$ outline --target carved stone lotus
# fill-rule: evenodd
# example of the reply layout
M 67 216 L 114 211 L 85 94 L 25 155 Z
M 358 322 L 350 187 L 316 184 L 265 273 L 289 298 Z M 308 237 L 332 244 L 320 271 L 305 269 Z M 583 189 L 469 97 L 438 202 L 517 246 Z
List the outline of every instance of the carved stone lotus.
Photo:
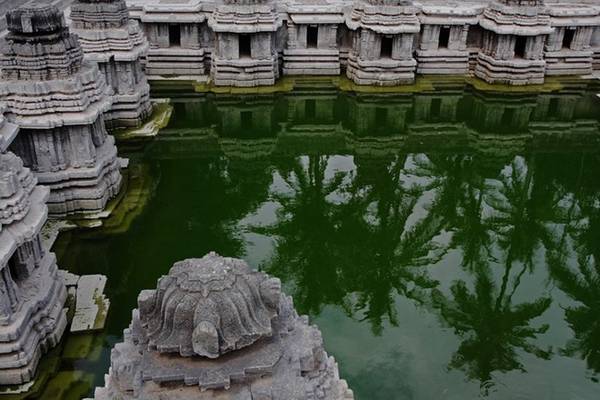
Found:
M 279 280 L 250 269 L 243 261 L 219 256 L 212 253 L 200 259 L 190 259 L 175 263 L 168 275 L 160 279 L 157 290 L 143 291 L 138 298 L 139 310 L 137 329 L 133 332 L 136 340 L 147 344 L 149 349 L 164 353 L 177 353 L 183 357 L 198 356 L 216 358 L 226 353 L 246 347 L 263 338 L 269 337 L 273 334 L 272 320 L 278 315 L 279 303 L 281 295 L 281 285 Z

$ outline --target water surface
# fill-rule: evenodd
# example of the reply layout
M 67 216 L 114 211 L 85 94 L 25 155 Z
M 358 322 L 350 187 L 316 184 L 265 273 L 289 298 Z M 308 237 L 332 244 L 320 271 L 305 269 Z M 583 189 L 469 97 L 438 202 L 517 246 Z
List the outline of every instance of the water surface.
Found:
M 121 338 L 140 290 L 156 287 L 156 281 L 175 261 L 213 251 L 247 260 L 250 265 L 280 278 L 301 313 L 308 314 L 322 331 L 327 350 L 338 359 L 341 373 L 360 400 L 495 399 L 597 399 L 600 392 L 600 265 L 600 209 L 599 104 L 592 90 L 580 84 L 557 92 L 516 94 L 481 93 L 465 87 L 449 87 L 428 93 L 393 95 L 355 95 L 322 88 L 309 88 L 285 95 L 253 96 L 199 96 L 174 99 L 175 110 L 170 126 L 151 141 L 120 146 L 124 155 L 130 157 L 141 195 L 132 216 L 103 230 L 64 233 L 57 246 L 61 267 L 77 273 L 101 273 L 108 276 L 107 294 L 113 302 L 106 331 L 89 342 L 89 354 L 62 357 L 61 369 L 80 373 L 99 386 L 108 368 L 110 347 Z

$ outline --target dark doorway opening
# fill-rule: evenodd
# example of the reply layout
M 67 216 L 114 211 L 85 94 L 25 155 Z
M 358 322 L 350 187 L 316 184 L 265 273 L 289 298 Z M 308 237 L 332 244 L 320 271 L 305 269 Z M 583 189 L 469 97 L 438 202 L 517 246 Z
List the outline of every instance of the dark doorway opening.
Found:
M 571 47 L 575 34 L 575 30 L 573 29 L 565 29 L 562 46 L 563 49 L 571 49 Z
M 172 24 L 170 25 L 169 26 L 169 42 L 170 46 L 180 46 L 181 44 L 181 29 L 180 25 L 176 24 Z
M 250 57 L 251 57 L 251 36 L 248 34 L 240 34 L 239 37 L 239 58 Z
M 9 259 L 8 264 L 9 270 L 13 280 L 17 283 L 22 281 L 28 277 L 29 273 L 26 262 L 19 260 L 18 256 L 15 254 Z
M 307 47 L 310 48 L 317 48 L 318 46 L 318 26 L 316 25 L 308 25 L 307 28 Z
M 511 125 L 514 118 L 515 109 L 511 108 L 506 108 L 502 116 L 501 123 L 501 128 L 509 128 Z
M 375 118 L 377 123 L 382 124 L 382 125 L 386 123 L 388 118 L 388 109 L 383 107 L 377 107 L 375 111 Z
M 440 29 L 439 42 L 439 48 L 448 48 L 450 36 L 450 28 L 448 27 L 441 27 Z
M 316 101 L 313 99 L 309 99 L 305 101 L 305 117 L 308 119 L 314 119 L 316 116 Z
M 440 117 L 441 111 L 441 106 L 442 102 L 440 98 L 434 98 L 431 103 L 430 110 L 430 114 L 431 118 L 435 119 Z
M 252 128 L 253 123 L 253 118 L 252 111 L 242 111 L 240 115 L 241 123 L 241 128 L 245 129 L 249 129 Z
M 515 49 L 515 57 L 518 58 L 525 58 L 526 49 L 527 43 L 527 37 L 523 36 L 519 36 L 516 38 Z
M 383 58 L 391 58 L 392 56 L 393 44 L 393 37 L 389 36 L 383 36 L 381 40 L 381 48 L 380 57 Z
M 548 116 L 550 119 L 555 118 L 559 110 L 559 99 L 555 97 L 551 98 L 548 109 Z

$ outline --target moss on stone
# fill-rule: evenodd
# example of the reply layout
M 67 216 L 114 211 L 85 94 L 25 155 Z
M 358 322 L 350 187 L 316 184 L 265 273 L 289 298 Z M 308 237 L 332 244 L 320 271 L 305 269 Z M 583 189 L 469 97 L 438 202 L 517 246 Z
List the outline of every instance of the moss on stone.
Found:
M 170 103 L 170 99 L 161 99 L 161 101 L 153 103 L 153 110 L 151 115 L 143 125 L 139 127 L 120 130 L 113 133 L 113 134 L 118 141 L 122 141 L 156 136 L 161 129 L 165 128 L 168 124 L 172 115 L 173 107 Z

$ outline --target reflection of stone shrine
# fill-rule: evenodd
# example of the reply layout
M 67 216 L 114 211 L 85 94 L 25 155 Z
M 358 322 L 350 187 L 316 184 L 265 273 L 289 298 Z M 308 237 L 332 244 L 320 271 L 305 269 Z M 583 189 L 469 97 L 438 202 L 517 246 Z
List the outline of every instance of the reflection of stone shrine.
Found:
M 142 291 L 138 298 L 138 309 L 134 310 L 132 323 L 125 333 L 124 342 L 116 345 L 111 356 L 111 367 L 105 387 L 96 390 L 95 400 L 130 399 L 159 400 L 224 398 L 231 399 L 264 399 L 299 400 L 311 398 L 332 399 L 352 399 L 353 395 L 344 381 L 339 379 L 336 362 L 324 352 L 320 331 L 295 312 L 291 298 L 281 293 L 279 280 L 251 270 L 245 262 L 212 254 L 199 259 L 191 259 L 176 263 L 165 277 L 159 279 L 157 290 Z
M 365 95 L 357 95 L 349 98 L 348 128 L 358 137 L 371 136 L 393 136 L 406 134 L 411 117 L 413 106 L 411 93 L 406 95 L 373 96 Z
M 536 106 L 536 95 L 518 94 L 513 95 L 501 94 L 494 95 L 492 94 L 483 95 L 475 94 L 472 105 L 472 114 L 469 120 L 469 125 L 482 134 L 487 133 L 505 133 L 513 135 L 528 134 L 528 128 L 530 120 Z

